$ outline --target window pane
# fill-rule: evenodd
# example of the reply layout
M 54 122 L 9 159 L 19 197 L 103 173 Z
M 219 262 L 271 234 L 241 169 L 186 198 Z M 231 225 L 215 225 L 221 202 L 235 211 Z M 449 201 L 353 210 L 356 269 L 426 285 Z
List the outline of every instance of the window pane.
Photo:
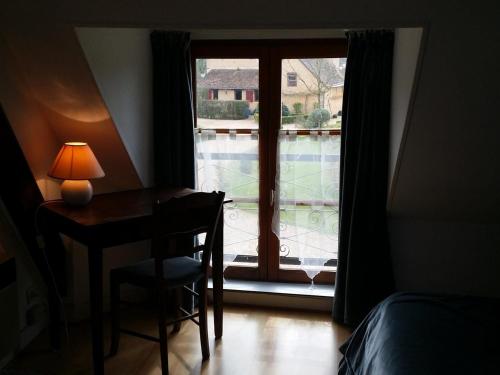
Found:
M 197 85 L 196 89 L 197 119 L 197 127 L 203 129 L 258 129 L 258 117 L 259 59 L 196 59 Z M 250 96 L 249 92 L 253 92 L 253 99 Z
M 280 244 L 280 269 L 297 268 L 304 270 L 311 279 L 321 271 L 335 269 L 338 249 L 338 212 L 340 136 L 331 134 L 329 130 L 340 129 L 345 64 L 343 59 L 335 58 L 309 58 L 305 59 L 282 59 L 282 118 L 279 142 L 277 190 L 279 201 L 275 215 L 279 224 L 276 230 L 279 234 Z
M 282 59 L 282 66 L 282 129 L 340 129 L 345 66 L 345 58 L 309 58 L 307 59 Z
M 259 125 L 258 108 L 258 98 L 255 94 L 259 88 L 258 59 L 197 59 L 197 127 L 196 140 L 197 180 L 198 188 L 204 191 L 222 190 L 226 192 L 226 198 L 234 201 L 224 205 L 224 265 L 256 266 L 258 253 L 259 223 L 258 217 L 259 185 L 258 129 Z
M 280 200 L 278 213 L 279 219 L 279 228 L 281 268 L 298 268 L 306 270 L 307 266 L 313 271 L 333 270 L 336 264 L 338 245 L 338 213 L 339 179 L 340 136 L 327 134 L 321 135 L 290 135 L 283 132 L 279 138 L 279 165 L 280 173 L 278 187 Z

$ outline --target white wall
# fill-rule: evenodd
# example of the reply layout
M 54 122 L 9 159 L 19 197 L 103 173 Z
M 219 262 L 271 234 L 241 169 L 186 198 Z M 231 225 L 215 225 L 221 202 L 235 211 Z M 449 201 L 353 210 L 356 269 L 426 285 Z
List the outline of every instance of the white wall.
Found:
M 18 62 L 15 55 L 2 36 L 0 34 L 0 101 L 12 127 L 12 129 L 23 152 L 42 194 L 45 199 L 55 199 L 60 197 L 58 183 L 48 178 L 47 173 L 61 145 L 57 140 L 54 132 L 40 109 L 24 73 L 18 66 Z
M 152 186 L 153 180 L 153 168 L 152 109 L 152 56 L 149 39 L 150 30 L 144 29 L 102 28 L 76 28 L 77 35 L 102 96 L 106 104 L 121 137 L 144 186 Z
M 399 290 L 404 290 L 437 293 L 457 293 L 467 295 L 479 295 L 493 297 L 500 297 L 499 269 L 500 223 L 478 223 L 422 220 L 392 220 L 390 227 L 395 277 Z
M 390 139 L 389 170 L 389 196 L 391 192 L 391 185 L 396 172 L 396 166 L 405 126 L 409 117 L 407 116 L 412 92 L 414 87 L 414 81 L 419 54 L 424 52 L 421 50 L 422 28 L 397 28 L 395 32 L 392 82 L 391 95 L 391 116 Z
M 79 321 L 89 318 L 90 310 L 88 260 L 87 249 L 82 245 L 77 242 L 64 237 L 67 250 L 67 254 L 68 296 L 64 299 L 68 320 L 73 321 Z M 103 255 L 103 301 L 105 311 L 108 311 L 110 299 L 109 288 L 109 273 L 111 269 L 136 263 L 150 256 L 150 251 L 149 241 L 142 241 L 104 249 Z M 137 288 L 124 284 L 121 289 L 121 299 L 131 301 L 137 301 L 144 298 L 145 292 L 143 288 Z
M 75 28 L 78 38 L 101 95 L 104 101 L 144 187 L 153 186 L 153 168 L 152 65 L 152 57 L 149 38 L 150 29 L 98 28 Z M 76 242 L 67 239 L 70 294 L 66 300 L 66 306 L 69 318 L 76 321 L 87 318 L 89 313 L 89 298 L 86 248 Z M 142 242 L 106 249 L 104 253 L 104 302 L 107 309 L 109 300 L 109 270 L 122 265 L 131 264 L 147 257 L 149 253 L 149 247 L 147 243 Z M 126 288 L 125 295 L 134 298 L 131 291 Z
M 106 174 L 103 178 L 93 180 L 94 192 L 99 193 L 140 188 L 142 184 L 129 155 L 100 93 L 88 64 L 73 27 L 55 24 L 47 25 L 33 24 L 22 26 L 17 24 L 11 28 L 0 25 L 0 38 L 6 42 L 0 44 L 0 53 L 3 65 L 3 56 L 7 55 L 8 72 L 0 74 L 0 95 L 6 114 L 35 177 L 46 176 L 48 168 L 56 156 L 58 150 L 64 142 L 77 140 L 89 143 Z M 18 76 L 25 79 L 13 79 L 13 72 L 19 72 Z M 54 151 L 48 150 L 55 143 Z

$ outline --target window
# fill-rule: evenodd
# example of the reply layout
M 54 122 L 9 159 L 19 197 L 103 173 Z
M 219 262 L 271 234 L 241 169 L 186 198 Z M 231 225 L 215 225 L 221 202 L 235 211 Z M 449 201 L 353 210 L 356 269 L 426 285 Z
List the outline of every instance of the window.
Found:
M 343 83 L 343 70 L 339 65 L 339 59 L 346 56 L 346 40 L 290 41 L 200 41 L 192 44 L 193 72 L 198 67 L 205 67 L 205 73 L 192 78 L 195 90 L 198 188 L 207 191 L 222 190 L 233 202 L 224 206 L 224 261 L 226 278 L 298 282 L 333 283 L 336 269 L 340 140 L 340 119 L 337 115 L 342 103 Z M 223 88 L 217 102 L 204 100 L 203 91 L 213 89 L 215 84 Z M 297 75 L 297 71 L 308 88 L 299 93 L 288 87 L 297 85 Z
M 210 100 L 218 100 L 218 90 L 216 89 L 208 89 L 207 94 L 207 99 Z M 200 95 L 202 94 L 200 91 Z
M 287 73 L 287 86 L 290 87 L 296 87 L 297 85 L 297 73 L 293 72 L 291 73 Z

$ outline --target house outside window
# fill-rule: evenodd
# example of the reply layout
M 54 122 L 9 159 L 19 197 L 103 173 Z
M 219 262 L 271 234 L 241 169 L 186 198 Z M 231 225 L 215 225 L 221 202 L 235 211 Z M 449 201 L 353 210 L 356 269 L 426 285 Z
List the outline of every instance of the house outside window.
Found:
M 242 90 L 240 89 L 236 89 L 235 91 L 234 89 L 235 100 L 242 100 Z
M 287 73 L 287 86 L 290 87 L 296 87 L 297 85 L 297 73 L 291 72 L 289 73 Z

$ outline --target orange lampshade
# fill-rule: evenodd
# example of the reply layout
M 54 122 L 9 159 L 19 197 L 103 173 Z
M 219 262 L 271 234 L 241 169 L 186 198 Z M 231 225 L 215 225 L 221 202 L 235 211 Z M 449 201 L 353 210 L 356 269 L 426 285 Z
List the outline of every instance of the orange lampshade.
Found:
M 85 180 L 103 177 L 105 174 L 91 149 L 86 142 L 67 142 L 61 148 L 48 174 L 50 177 L 67 180 Z

